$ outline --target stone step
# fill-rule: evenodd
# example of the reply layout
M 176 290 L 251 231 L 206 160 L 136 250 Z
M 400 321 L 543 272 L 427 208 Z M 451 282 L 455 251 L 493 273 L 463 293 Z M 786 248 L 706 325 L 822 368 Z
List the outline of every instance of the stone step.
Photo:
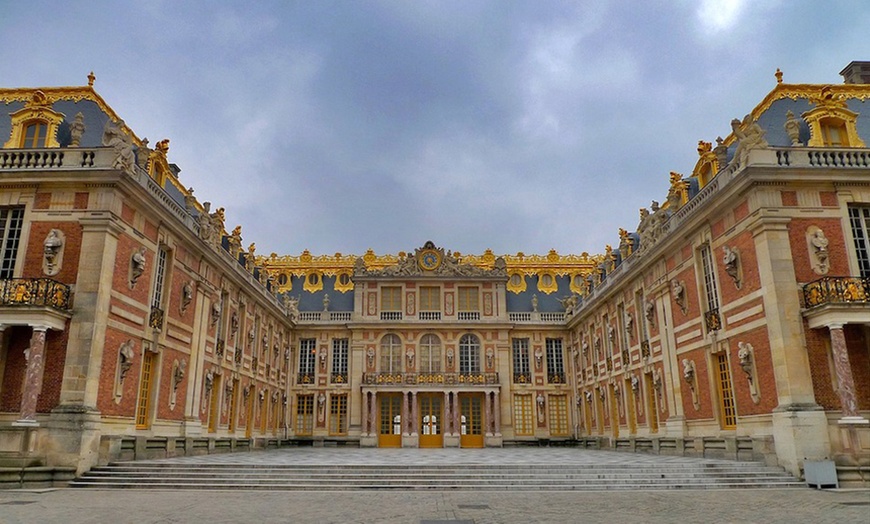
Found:
M 756 471 L 718 473 L 713 475 L 707 472 L 690 471 L 675 473 L 652 472 L 646 473 L 629 472 L 611 473 L 550 473 L 542 472 L 488 473 L 470 472 L 454 473 L 449 475 L 423 472 L 403 474 L 388 471 L 351 474 L 346 473 L 328 473 L 283 471 L 241 472 L 237 471 L 218 473 L 211 471 L 192 470 L 188 471 L 179 470 L 155 472 L 151 471 L 104 471 L 100 470 L 88 473 L 89 478 L 113 478 L 155 476 L 166 478 L 183 477 L 210 478 L 230 475 L 234 478 L 284 478 L 291 477 L 316 479 L 351 478 L 389 478 L 420 479 L 457 478 L 483 479 L 494 478 L 548 478 L 552 479 L 645 478 L 741 478 L 774 477 L 791 478 L 783 472 Z

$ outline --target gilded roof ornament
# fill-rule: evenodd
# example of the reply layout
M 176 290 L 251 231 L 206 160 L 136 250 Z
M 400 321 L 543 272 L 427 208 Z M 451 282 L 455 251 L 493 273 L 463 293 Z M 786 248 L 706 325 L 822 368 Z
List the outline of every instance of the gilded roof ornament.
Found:
M 93 71 L 91 71 L 87 76 L 88 81 L 88 85 L 89 87 L 93 87 L 96 77 Z
M 781 84 L 783 81 L 783 72 L 779 69 L 781 68 L 777 68 L 775 74 L 777 84 Z
M 712 145 L 710 142 L 706 142 L 702 140 L 699 140 L 697 150 L 699 156 L 703 156 L 706 153 L 712 151 Z

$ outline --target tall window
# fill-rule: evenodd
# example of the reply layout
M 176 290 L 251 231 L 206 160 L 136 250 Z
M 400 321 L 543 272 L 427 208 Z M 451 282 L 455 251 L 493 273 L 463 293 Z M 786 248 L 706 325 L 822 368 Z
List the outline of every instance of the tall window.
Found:
M 860 276 L 866 278 L 870 277 L 870 206 L 850 206 L 848 210 L 853 237 L 859 266 Z
M 475 287 L 458 287 L 458 306 L 457 310 L 461 312 L 475 312 L 479 311 L 478 298 L 478 289 Z
M 157 264 L 154 291 L 152 299 L 152 308 L 162 309 L 164 289 L 165 285 L 166 273 L 168 257 L 168 251 L 163 245 L 158 248 L 156 264 Z
M 331 435 L 343 435 L 347 433 L 347 425 L 348 415 L 347 411 L 348 399 L 347 395 L 344 394 L 340 395 L 330 395 L 330 412 L 329 431 Z
M 549 417 L 549 427 L 551 436 L 565 436 L 569 434 L 568 420 L 567 399 L 567 395 L 549 395 L 548 403 Z
M 717 374 L 720 406 L 720 410 L 722 418 L 722 425 L 723 429 L 732 429 L 736 428 L 737 421 L 736 416 L 736 409 L 727 354 L 722 352 L 714 355 L 715 362 L 717 366 Z
M 513 372 L 514 382 L 517 383 L 527 384 L 531 382 L 531 377 L 529 357 L 529 338 L 514 338 L 512 341 L 512 350 Z
M 47 130 L 48 126 L 45 122 L 39 121 L 34 121 L 25 125 L 23 137 L 22 148 L 26 149 L 37 148 L 46 148 Z
M 433 334 L 425 334 L 421 339 L 419 349 L 419 371 L 425 373 L 437 373 L 441 371 L 441 343 L 439 338 Z
M 440 288 L 433 286 L 422 286 L 420 289 L 420 311 L 428 311 L 426 312 L 440 311 Z
M 383 287 L 381 290 L 381 310 L 389 312 L 402 312 L 401 287 Z
M 547 338 L 546 342 L 547 372 L 549 383 L 565 383 L 565 378 L 563 360 L 562 340 Z
M 17 254 L 21 233 L 24 214 L 24 207 L 16 207 L 14 208 L 0 208 L 0 249 L 2 249 L 2 263 L 0 263 L 0 279 L 9 279 L 13 278 L 17 258 Z
M 302 384 L 309 384 L 314 382 L 316 354 L 316 339 L 312 338 L 300 339 L 299 364 L 298 382 Z
M 297 395 L 297 403 L 296 436 L 307 436 L 313 434 L 314 418 L 314 394 Z
M 845 122 L 839 119 L 833 118 L 825 118 L 820 121 L 823 140 L 825 146 L 834 147 L 848 147 L 849 145 Z
M 349 341 L 345 338 L 340 339 L 333 339 L 332 356 L 332 383 L 347 383 L 348 379 L 348 361 Z
M 530 436 L 534 435 L 532 396 L 531 394 L 515 394 L 513 398 L 514 420 L 514 431 L 517 436 Z
M 380 372 L 385 373 L 397 373 L 401 372 L 401 363 L 402 359 L 401 348 L 401 341 L 398 335 L 392 334 L 388 334 L 381 340 L 380 365 Z
M 721 322 L 719 312 L 718 291 L 713 262 L 712 254 L 712 250 L 709 244 L 705 244 L 700 248 L 699 255 L 701 260 L 702 270 L 704 281 L 704 291 L 706 307 L 705 316 L 707 331 L 717 331 L 721 326 Z
M 641 342 L 649 340 L 646 314 L 644 299 L 643 290 L 638 290 L 635 295 L 635 312 L 636 324 L 637 324 Z
M 459 372 L 463 374 L 480 373 L 480 343 L 478 338 L 474 335 L 470 334 L 466 334 L 461 337 L 459 344 Z

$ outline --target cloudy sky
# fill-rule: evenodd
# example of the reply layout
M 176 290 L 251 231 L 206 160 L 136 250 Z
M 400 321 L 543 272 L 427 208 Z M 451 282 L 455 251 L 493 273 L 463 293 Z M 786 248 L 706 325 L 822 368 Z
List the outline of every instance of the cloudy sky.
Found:
M 775 85 L 774 70 L 782 68 L 786 82 L 841 83 L 838 72 L 852 60 L 870 60 L 870 2 L 789 0 L 531 1 L 282 1 L 270 2 L 162 1 L 0 1 L 0 81 L 5 87 L 84 85 L 88 71 L 96 72 L 96 89 L 140 136 L 171 139 L 170 161 L 180 165 L 182 183 L 194 187 L 198 198 L 226 208 L 228 227 L 242 223 L 245 245 L 255 240 L 259 253 L 297 254 L 306 248 L 317 254 L 377 252 L 390 254 L 420 246 L 427 240 L 462 253 L 545 253 L 553 247 L 561 253 L 602 252 L 606 243 L 618 244 L 617 228 L 635 229 L 640 207 L 665 198 L 669 171 L 690 173 L 697 158 L 696 143 L 729 133 L 729 121 L 750 111 Z

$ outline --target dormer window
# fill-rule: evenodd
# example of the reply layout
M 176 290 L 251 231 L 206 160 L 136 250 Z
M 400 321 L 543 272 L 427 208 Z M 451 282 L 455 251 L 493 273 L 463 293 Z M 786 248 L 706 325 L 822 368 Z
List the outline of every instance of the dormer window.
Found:
M 827 118 L 820 121 L 823 141 L 825 146 L 834 147 L 849 147 L 848 134 L 847 134 L 845 122 L 839 119 Z
M 24 131 L 20 148 L 27 149 L 46 148 L 47 133 L 48 127 L 46 122 L 37 120 L 29 122 L 24 125 Z

